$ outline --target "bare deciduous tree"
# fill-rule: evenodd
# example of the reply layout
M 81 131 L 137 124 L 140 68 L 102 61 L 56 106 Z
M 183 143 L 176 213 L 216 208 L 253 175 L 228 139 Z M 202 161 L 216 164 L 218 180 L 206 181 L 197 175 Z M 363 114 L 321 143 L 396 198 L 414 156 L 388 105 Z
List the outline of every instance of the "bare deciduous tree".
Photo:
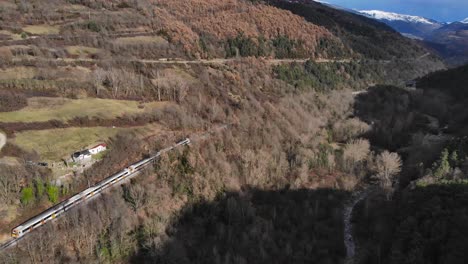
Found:
M 363 161 L 368 157 L 370 150 L 370 144 L 368 140 L 360 139 L 356 140 L 354 140 L 347 144 L 345 148 L 344 147 L 343 158 L 343 165 L 344 169 L 350 172 L 353 172 L 355 168 L 358 164 L 359 163 Z
M 393 188 L 395 184 L 395 177 L 401 170 L 402 162 L 400 157 L 397 153 L 393 153 L 385 151 L 376 157 L 375 166 L 376 175 L 375 176 L 379 181 L 380 185 L 385 192 L 388 200 L 391 198 L 393 192 Z
M 134 204 L 134 210 L 136 210 L 140 208 L 145 205 L 147 199 L 147 195 L 144 187 L 140 185 L 132 185 L 130 188 L 130 193 L 133 198 Z

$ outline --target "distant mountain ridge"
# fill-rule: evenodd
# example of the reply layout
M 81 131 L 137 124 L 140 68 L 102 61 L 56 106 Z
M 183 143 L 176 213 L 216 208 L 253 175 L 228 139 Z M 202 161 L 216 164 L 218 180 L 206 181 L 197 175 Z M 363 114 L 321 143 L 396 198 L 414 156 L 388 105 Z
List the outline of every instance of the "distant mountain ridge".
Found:
M 435 30 L 443 26 L 443 24 L 437 21 L 423 17 L 396 13 L 377 10 L 362 10 L 358 13 L 367 17 L 375 19 L 380 21 L 390 26 L 399 32 L 403 34 L 408 37 L 423 39 L 429 35 Z
M 325 1 L 317 0 L 285 0 L 291 3 L 299 3 L 320 4 L 337 10 L 359 15 L 385 24 L 398 32 L 407 38 L 419 40 L 421 44 L 444 59 L 448 65 L 456 66 L 468 63 L 468 17 L 460 21 L 452 22 L 442 22 L 428 18 L 419 16 L 390 12 L 379 10 L 355 10 L 331 4 Z
M 377 20 L 386 24 L 407 37 L 421 40 L 425 46 L 445 59 L 446 62 L 453 65 L 460 65 L 468 62 L 468 18 L 463 20 L 450 23 L 442 22 L 423 17 L 389 12 L 378 10 L 362 10 L 357 12 L 360 15 Z
M 436 24 L 440 24 L 437 21 L 418 16 L 408 15 L 382 11 L 378 10 L 361 10 L 359 12 L 365 15 L 379 20 L 398 21 L 404 21 L 414 23 L 429 24 L 431 25 Z

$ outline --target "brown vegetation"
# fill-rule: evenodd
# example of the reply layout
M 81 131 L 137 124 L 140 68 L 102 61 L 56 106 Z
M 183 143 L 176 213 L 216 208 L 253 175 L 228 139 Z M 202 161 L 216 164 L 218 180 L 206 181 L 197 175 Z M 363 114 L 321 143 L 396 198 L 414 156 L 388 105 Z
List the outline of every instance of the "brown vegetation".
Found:
M 11 136 L 17 131 L 75 126 L 134 126 L 158 121 L 175 135 L 156 138 L 156 142 L 141 142 L 132 135 L 119 135 L 110 141 L 110 152 L 82 177 L 76 176 L 68 190 L 77 192 L 161 148 L 172 144 L 176 136 L 198 135 L 221 126 L 227 128 L 204 139 L 194 140 L 192 145 L 163 156 L 136 179 L 71 212 L 67 216 L 24 239 L 17 248 L 0 256 L 0 261 L 57 263 L 70 262 L 122 262 L 133 260 L 199 262 L 199 257 L 221 262 L 273 262 L 284 259 L 293 262 L 341 263 L 344 253 L 341 236 L 341 207 L 348 190 L 352 190 L 363 180 L 375 174 L 380 175 L 383 189 L 389 189 L 396 181 L 400 160 L 392 154 L 377 155 L 370 143 L 394 150 L 410 140 L 404 133 L 417 117 L 408 112 L 411 97 L 405 92 L 391 88 L 356 103 L 349 89 L 356 79 L 361 86 L 380 81 L 374 75 L 336 63 L 320 67 L 309 61 L 306 68 L 294 71 L 284 66 L 284 79 L 263 60 L 254 58 L 240 59 L 221 65 L 153 65 L 130 62 L 132 58 L 256 56 L 313 57 L 354 54 L 326 29 L 275 7 L 246 0 L 130 1 L 78 0 L 79 8 L 72 13 L 68 1 L 56 0 L 45 3 L 20 1 L 3 13 L 7 30 L 19 32 L 25 23 L 60 25 L 60 34 L 1 43 L 31 45 L 2 52 L 1 66 L 31 66 L 39 69 L 32 79 L 0 79 L 0 89 L 26 94 L 44 94 L 75 98 L 86 97 L 170 101 L 168 105 L 147 115 L 127 116 L 115 119 L 77 118 L 64 122 L 0 123 L 0 127 Z M 21 190 L 31 184 L 33 175 L 48 177 L 46 172 L 28 171 L 25 163 L 8 169 L 6 202 L 18 203 Z M 64 58 L 71 55 L 65 51 L 67 46 L 83 46 L 102 49 L 91 56 L 98 60 L 74 63 L 87 69 L 63 68 L 68 63 L 58 60 L 13 61 L 11 57 Z M 131 29 L 144 36 L 157 35 L 169 41 L 156 44 L 123 45 L 114 39 L 131 36 Z M 415 69 L 408 63 L 405 68 L 376 76 L 395 76 L 393 72 L 404 72 L 404 76 L 413 76 L 431 68 Z M 28 154 L 8 143 L 0 155 L 20 156 Z M 370 49 L 372 58 L 383 59 L 401 54 L 393 51 L 373 54 L 376 49 Z M 370 128 L 358 118 L 375 121 L 375 115 L 385 116 Z M 352 38 L 351 46 L 367 51 L 360 38 Z M 318 188 L 327 188 L 335 191 L 309 191 Z M 386 95 L 393 92 L 398 95 L 387 100 Z M 307 79 L 302 86 L 292 81 Z M 190 230 L 191 221 L 196 222 L 196 229 Z M 362 135 L 370 135 L 370 141 L 361 139 Z M 399 63 L 391 60 L 389 68 Z M 410 55 L 419 54 L 416 47 Z M 14 99 L 8 99 L 8 105 L 13 105 Z M 9 225 L 20 224 L 18 219 Z
M 157 122 L 160 118 L 161 112 L 157 112 L 154 114 L 147 114 L 132 116 L 125 116 L 112 119 L 91 118 L 87 117 L 76 117 L 65 122 L 57 120 L 53 120 L 42 122 L 16 122 L 6 123 L 0 122 L 0 128 L 9 136 L 14 136 L 14 133 L 29 130 L 42 130 L 58 128 L 79 127 L 95 127 L 99 126 L 110 127 L 127 127 L 142 126 L 150 123 Z
M 8 91 L 4 91 L 0 90 L 0 112 L 6 112 L 18 110 L 22 108 L 27 106 L 27 101 L 26 97 L 22 94 Z
M 291 39 L 302 42 L 309 56 L 313 56 L 320 39 L 333 39 L 332 34 L 324 28 L 308 23 L 302 18 L 276 8 L 262 4 L 252 4 L 247 1 L 227 0 L 223 1 L 209 0 L 202 0 L 190 1 L 190 5 L 182 1 L 170 1 L 162 0 L 157 2 L 158 6 L 155 10 L 156 15 L 163 18 L 163 30 L 167 30 L 169 36 L 174 40 L 183 44 L 185 48 L 200 56 L 205 56 L 198 45 L 201 37 L 209 39 L 213 39 L 219 42 L 236 37 L 241 31 L 246 37 L 273 39 L 279 36 L 286 36 Z
M 268 65 L 260 60 L 251 59 L 230 64 L 229 68 L 197 67 L 190 68 L 198 78 L 185 91 L 183 96 L 176 96 L 178 104 L 170 105 L 157 115 L 160 122 L 173 130 L 178 130 L 183 134 L 191 134 L 195 131 L 204 131 L 219 125 L 230 124 L 228 128 L 204 140 L 194 141 L 191 147 L 163 156 L 156 164 L 154 169 L 149 171 L 136 182 L 105 196 L 106 202 L 84 207 L 78 215 L 72 214 L 59 223 L 54 232 L 68 242 L 64 244 L 49 244 L 45 250 L 54 250 L 59 257 L 51 258 L 46 254 L 35 251 L 34 256 L 24 256 L 22 252 L 30 245 L 30 250 L 36 250 L 26 241 L 18 250 L 17 257 L 28 259 L 41 257 L 48 261 L 76 261 L 76 256 L 83 261 L 91 261 L 113 258 L 120 259 L 135 253 L 135 238 L 130 232 L 143 232 L 146 247 L 154 250 L 161 248 L 172 237 L 164 231 L 170 229 L 171 217 L 185 204 L 189 207 L 194 201 L 204 200 L 211 201 L 226 190 L 238 192 L 244 189 L 255 188 L 275 191 L 283 189 L 320 188 L 352 189 L 362 177 L 366 177 L 369 170 L 367 162 L 373 158 L 364 142 L 360 158 L 354 160 L 343 154 L 343 149 L 331 141 L 329 126 L 336 123 L 353 124 L 357 129 L 345 135 L 337 125 L 334 134 L 342 140 L 352 140 L 362 132 L 362 125 L 355 121 L 346 121 L 352 110 L 353 98 L 350 91 L 343 92 L 317 93 L 312 91 L 300 92 L 283 82 L 272 78 Z M 142 151 L 142 145 L 130 136 L 120 136 L 112 141 L 112 151 L 93 168 L 85 173 L 86 179 L 81 180 L 81 185 L 94 182 L 124 167 L 154 150 L 155 146 Z M 95 214 L 94 206 L 105 208 L 123 208 L 118 215 L 102 209 L 100 213 Z M 91 229 L 83 230 L 81 226 L 92 224 L 88 221 L 100 221 Z M 323 226 L 334 226 L 340 221 L 324 221 Z M 342 245 L 330 247 L 342 254 Z M 114 225 L 121 220 L 126 224 L 120 227 Z M 107 253 L 95 254 L 96 250 Z M 326 259 L 328 254 L 319 256 Z M 324 209 L 327 214 L 335 214 Z M 63 232 L 69 228 L 73 232 Z M 358 144 L 358 140 L 349 144 Z M 118 231 L 113 228 L 125 228 Z M 167 142 L 158 146 L 171 144 Z

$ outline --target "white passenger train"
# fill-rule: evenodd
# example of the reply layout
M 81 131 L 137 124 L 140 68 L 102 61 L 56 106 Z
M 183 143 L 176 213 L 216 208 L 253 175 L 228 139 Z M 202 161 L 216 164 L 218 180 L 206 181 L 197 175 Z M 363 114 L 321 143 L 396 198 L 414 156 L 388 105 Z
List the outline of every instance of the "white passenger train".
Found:
M 11 235 L 14 238 L 20 238 L 26 234 L 63 214 L 75 206 L 99 193 L 118 182 L 131 176 L 153 161 L 162 154 L 171 150 L 177 147 L 190 144 L 190 138 L 185 139 L 172 146 L 161 150 L 151 157 L 144 159 L 113 175 L 103 180 L 97 184 L 52 207 L 18 226 L 13 229 Z

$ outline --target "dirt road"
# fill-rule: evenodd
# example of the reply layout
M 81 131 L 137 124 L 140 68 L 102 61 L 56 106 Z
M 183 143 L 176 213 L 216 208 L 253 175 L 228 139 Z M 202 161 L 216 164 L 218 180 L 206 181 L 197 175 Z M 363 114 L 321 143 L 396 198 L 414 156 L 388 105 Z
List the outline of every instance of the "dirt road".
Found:
M 6 144 L 6 139 L 7 141 L 6 135 L 1 132 L 0 133 L 0 151 L 5 144 Z
M 134 59 L 128 60 L 131 62 L 149 64 L 226 64 L 230 62 L 235 62 L 241 59 L 235 58 L 218 58 L 206 60 L 205 59 L 193 60 L 186 60 L 174 58 L 162 58 L 154 60 L 150 59 Z M 28 59 L 18 58 L 14 58 L 13 61 L 16 62 L 34 62 L 41 61 L 45 62 L 80 63 L 97 63 L 101 61 L 89 58 L 77 58 L 79 59 L 70 58 L 46 59 L 40 58 Z M 273 65 L 296 62 L 297 63 L 304 63 L 309 60 L 308 58 L 298 59 L 275 59 L 263 58 L 266 62 Z M 348 63 L 352 61 L 351 59 L 338 59 L 340 60 L 323 59 L 317 58 L 319 59 L 311 59 L 317 63 L 328 63 L 333 62 L 344 63 Z

